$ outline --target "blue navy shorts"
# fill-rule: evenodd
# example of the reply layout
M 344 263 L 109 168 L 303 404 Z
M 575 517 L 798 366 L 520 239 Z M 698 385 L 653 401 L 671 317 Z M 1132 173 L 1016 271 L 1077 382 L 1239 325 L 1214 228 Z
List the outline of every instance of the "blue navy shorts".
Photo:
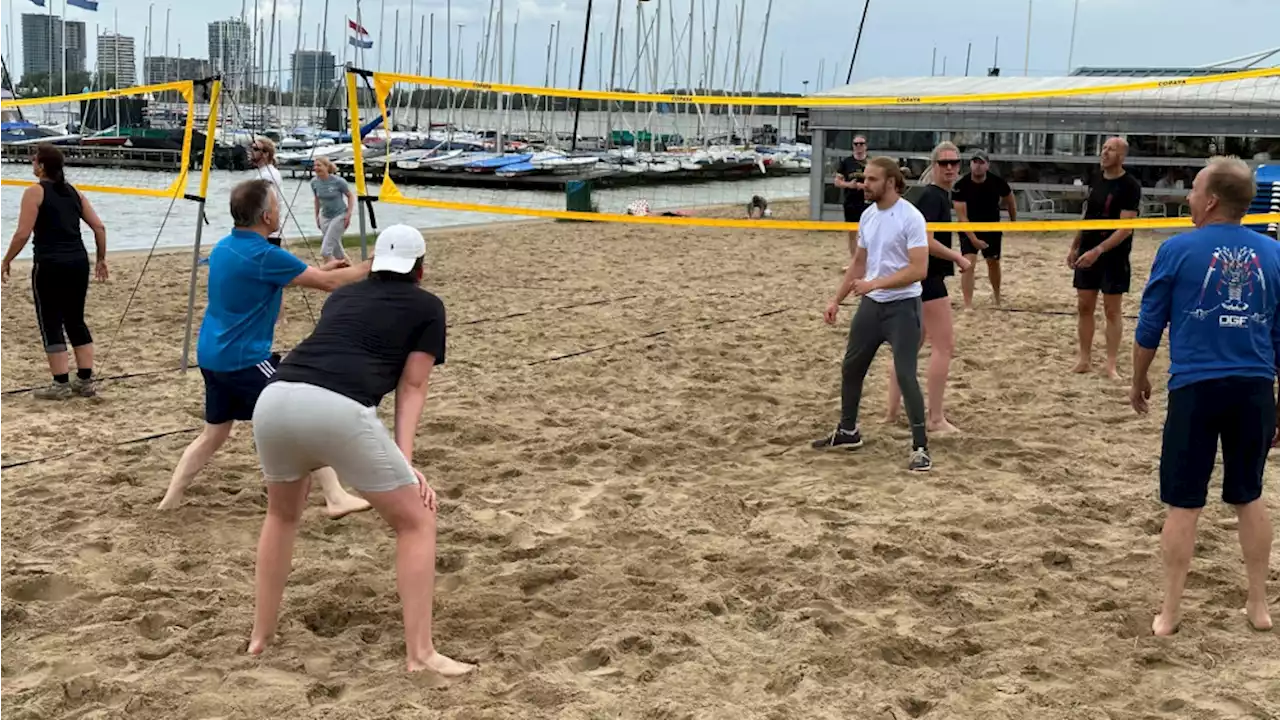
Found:
M 282 357 L 274 353 L 270 359 L 244 369 L 223 372 L 201 369 L 205 385 L 205 421 L 209 424 L 221 424 L 232 421 L 251 421 L 259 395 L 274 378 Z
M 1234 505 L 1248 504 L 1262 497 L 1264 465 L 1276 430 L 1276 408 L 1272 379 L 1229 377 L 1196 382 L 1170 391 L 1160 464 L 1160 496 L 1163 503 L 1177 508 L 1198 509 L 1206 504 L 1209 484 L 1221 440 L 1223 473 L 1222 501 Z

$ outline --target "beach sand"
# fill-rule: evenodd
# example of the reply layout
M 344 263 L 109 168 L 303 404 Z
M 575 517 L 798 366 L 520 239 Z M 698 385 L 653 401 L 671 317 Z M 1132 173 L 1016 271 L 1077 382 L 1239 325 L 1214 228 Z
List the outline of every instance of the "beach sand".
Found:
M 807 447 L 837 420 L 839 367 L 852 306 L 829 328 L 820 319 L 845 259 L 843 234 L 695 230 L 569 223 L 457 231 L 429 238 L 428 286 L 446 301 L 451 322 L 448 363 L 435 373 L 414 459 L 441 495 L 435 641 L 442 652 L 481 663 L 477 676 L 449 685 L 406 674 L 390 529 L 372 513 L 327 521 L 317 493 L 303 521 L 276 645 L 258 660 L 244 653 L 251 622 L 255 545 L 266 505 L 249 426 L 241 426 L 174 513 L 155 510 L 177 459 L 203 421 L 200 373 L 178 374 L 190 258 L 179 253 L 154 257 L 117 332 L 144 257 L 112 257 L 113 281 L 91 288 L 89 314 L 104 376 L 133 375 L 104 384 L 99 399 L 45 404 L 21 390 L 47 381 L 24 265 L 3 292 L 3 464 L 3 489 L 3 705 L 6 718 L 648 718 L 1095 719 L 1272 717 L 1280 711 L 1280 646 L 1277 635 L 1250 632 L 1243 617 L 1243 572 L 1231 512 L 1213 499 L 1202 520 L 1180 634 L 1157 640 L 1148 631 L 1160 584 L 1157 470 L 1167 354 L 1157 360 L 1153 414 L 1139 418 L 1127 405 L 1127 383 L 1069 373 L 1075 340 L 1065 235 L 1006 238 L 1006 311 L 993 310 L 980 268 L 977 312 L 957 315 L 958 350 L 948 393 L 949 417 L 965 434 L 932 440 L 936 469 L 929 476 L 906 473 L 908 429 L 882 426 L 889 353 L 883 350 L 869 378 L 863 410 L 867 446 L 856 455 L 821 454 Z M 290 348 L 311 329 L 322 295 L 290 289 L 276 346 Z M 1137 243 L 1122 354 L 1126 374 L 1139 293 L 1158 238 L 1143 233 Z

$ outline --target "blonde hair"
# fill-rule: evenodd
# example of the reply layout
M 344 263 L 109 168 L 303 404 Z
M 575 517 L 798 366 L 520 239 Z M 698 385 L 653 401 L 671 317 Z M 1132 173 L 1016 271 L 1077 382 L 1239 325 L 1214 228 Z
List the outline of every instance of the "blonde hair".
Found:
M 266 156 L 268 164 L 273 165 L 276 163 L 276 146 L 273 140 L 268 137 L 262 136 L 256 136 L 252 143 L 259 145 L 263 148 L 263 154 Z
M 1246 162 L 1235 156 L 1216 156 L 1209 159 L 1206 167 L 1205 192 L 1218 198 L 1224 209 L 1237 219 L 1246 215 L 1256 193 L 1256 185 L 1253 172 Z
M 945 151 L 954 151 L 959 157 L 959 149 L 955 144 L 949 141 L 942 141 L 932 150 L 930 158 L 930 163 L 922 173 L 920 179 L 924 185 L 936 184 L 934 175 L 937 162 L 941 153 Z
M 337 166 L 328 156 L 319 156 L 314 158 L 313 162 L 313 166 L 323 166 L 330 175 L 337 175 Z

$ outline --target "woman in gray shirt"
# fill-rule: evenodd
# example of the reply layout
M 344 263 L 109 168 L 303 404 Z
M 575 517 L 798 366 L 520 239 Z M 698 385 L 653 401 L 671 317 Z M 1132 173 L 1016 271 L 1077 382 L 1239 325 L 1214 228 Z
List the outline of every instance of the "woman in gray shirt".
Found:
M 347 182 L 336 174 L 336 167 L 332 161 L 326 157 L 317 157 L 314 161 L 314 170 L 315 176 L 310 182 L 315 200 L 316 222 L 322 234 L 321 261 L 326 262 L 332 259 L 346 259 L 342 243 L 342 237 L 350 222 L 352 212 L 355 206 L 355 197 Z

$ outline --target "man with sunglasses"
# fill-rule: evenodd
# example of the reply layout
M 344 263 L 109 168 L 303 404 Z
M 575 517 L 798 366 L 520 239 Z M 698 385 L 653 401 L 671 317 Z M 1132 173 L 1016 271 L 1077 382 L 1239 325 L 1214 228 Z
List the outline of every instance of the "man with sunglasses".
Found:
M 864 136 L 858 135 L 853 138 L 853 154 L 843 159 L 840 163 L 833 181 L 834 186 L 843 190 L 842 199 L 845 223 L 857 223 L 867 206 L 864 191 L 864 179 L 867 162 L 867 142 Z M 858 235 L 857 231 L 849 231 L 848 236 L 848 246 L 851 259 L 855 256 L 858 248 L 857 241 Z
M 953 192 L 954 207 L 959 222 L 1000 222 L 1002 206 L 1007 210 L 1011 222 L 1016 222 L 1017 211 L 1016 202 L 1009 185 L 1003 178 L 989 171 L 990 164 L 987 151 L 979 149 L 971 154 L 970 171 L 957 182 Z M 961 253 L 976 267 L 978 251 L 985 257 L 995 306 L 1000 306 L 1002 232 L 977 232 L 967 231 L 960 234 Z M 972 267 L 961 275 L 964 310 L 971 310 L 976 278 L 976 270 Z

